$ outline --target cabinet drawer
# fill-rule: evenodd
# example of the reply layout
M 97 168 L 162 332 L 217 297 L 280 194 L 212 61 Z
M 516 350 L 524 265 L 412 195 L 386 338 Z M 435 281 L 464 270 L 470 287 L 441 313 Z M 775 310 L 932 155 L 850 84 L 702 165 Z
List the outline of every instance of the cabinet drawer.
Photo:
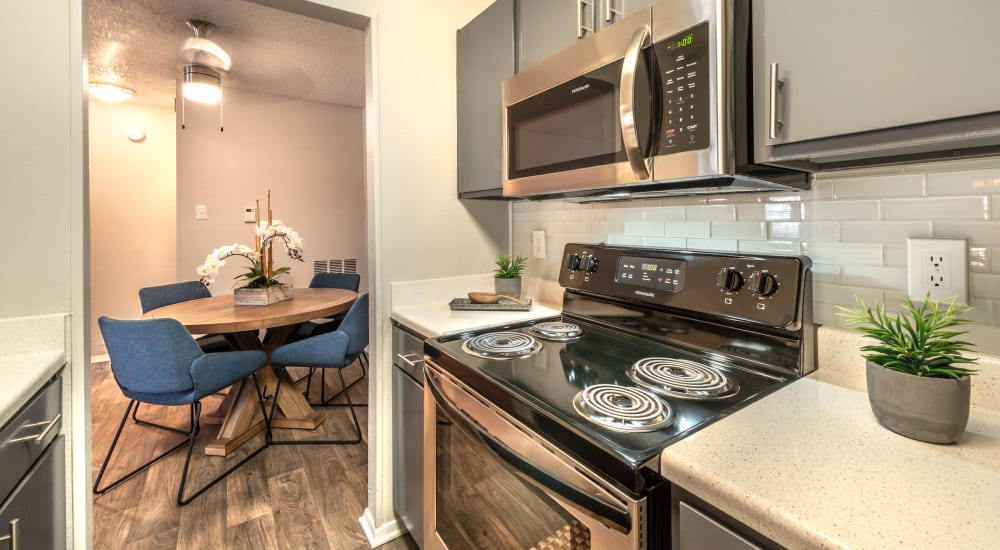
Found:
M 393 364 L 402 369 L 422 384 L 423 381 L 423 338 L 413 334 L 398 326 L 394 326 L 393 331 Z
M 59 433 L 61 425 L 61 416 L 62 388 L 61 377 L 57 376 L 39 391 L 26 406 L 7 423 L 0 432 L 0 462 L 3 466 L 0 470 L 0 501 L 6 497 L 26 472 Z

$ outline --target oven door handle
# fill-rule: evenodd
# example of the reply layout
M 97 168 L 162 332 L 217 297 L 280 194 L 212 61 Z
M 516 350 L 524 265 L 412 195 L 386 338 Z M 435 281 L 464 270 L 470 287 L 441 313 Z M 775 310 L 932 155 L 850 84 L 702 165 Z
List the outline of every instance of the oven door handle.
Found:
M 624 147 L 629 164 L 636 178 L 643 180 L 650 178 L 649 165 L 643 154 L 639 141 L 638 130 L 635 118 L 635 82 L 639 64 L 642 60 L 642 49 L 650 40 L 650 30 L 648 25 L 644 25 L 633 33 L 624 58 L 620 77 L 619 98 L 619 108 L 620 122 Z
M 580 489 L 537 467 L 479 426 L 477 422 L 462 412 L 444 393 L 439 386 L 434 372 L 425 369 L 425 382 L 433 395 L 436 404 L 444 410 L 452 420 L 464 426 L 482 440 L 494 453 L 517 473 L 540 489 L 547 493 L 553 493 L 573 503 L 602 523 L 623 533 L 627 533 L 633 528 L 629 512 L 596 498 Z

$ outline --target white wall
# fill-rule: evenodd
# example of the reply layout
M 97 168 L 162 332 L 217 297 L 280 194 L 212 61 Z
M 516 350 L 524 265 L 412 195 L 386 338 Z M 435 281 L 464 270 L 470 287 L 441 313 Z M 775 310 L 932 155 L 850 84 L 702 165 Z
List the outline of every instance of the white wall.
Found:
M 367 278 L 363 113 L 361 109 L 225 89 L 224 94 L 224 132 L 219 132 L 218 107 L 186 102 L 186 129 L 180 128 L 180 108 L 177 117 L 177 231 L 176 280 L 197 280 L 195 268 L 203 262 L 207 254 L 221 245 L 239 243 L 253 246 L 253 224 L 243 222 L 243 209 L 259 199 L 263 218 L 269 189 L 274 216 L 299 232 L 305 242 L 305 263 L 290 260 L 281 244 L 275 244 L 275 267 L 291 267 L 293 271 L 284 277 L 299 287 L 306 287 L 313 275 L 313 260 L 357 258 L 360 273 Z M 211 287 L 213 294 L 232 292 L 233 279 L 250 265 L 244 258 L 232 257 Z M 208 206 L 207 220 L 195 220 L 195 205 Z
M 142 314 L 137 294 L 140 288 L 174 282 L 176 271 L 176 230 L 175 211 L 176 171 L 175 118 L 172 110 L 133 105 L 128 103 L 108 104 L 96 100 L 89 103 L 91 243 L 91 307 L 92 355 L 101 355 L 106 353 L 96 319 L 102 315 L 118 318 L 137 318 Z M 141 127 L 147 135 L 142 142 L 131 142 L 126 136 L 126 128 Z
M 852 306 L 855 294 L 869 303 L 877 299 L 895 309 L 898 297 L 907 293 L 905 238 L 964 238 L 969 240 L 972 318 L 970 339 L 984 352 L 1000 353 L 1000 158 L 821 173 L 809 192 L 692 197 L 584 205 L 560 201 L 515 203 L 513 225 L 515 252 L 531 257 L 531 231 L 546 230 L 549 259 L 530 261 L 526 274 L 546 279 L 550 295 L 557 287 L 559 260 L 566 242 L 605 242 L 628 245 L 781 254 L 804 254 L 814 261 L 814 316 L 818 323 L 843 324 L 836 314 L 835 305 Z

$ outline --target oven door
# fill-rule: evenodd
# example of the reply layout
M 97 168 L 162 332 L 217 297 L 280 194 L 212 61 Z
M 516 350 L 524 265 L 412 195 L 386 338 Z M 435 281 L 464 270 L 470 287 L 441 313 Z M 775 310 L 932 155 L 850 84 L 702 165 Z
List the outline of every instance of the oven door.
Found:
M 569 194 L 573 191 L 649 182 L 652 178 L 649 156 L 651 148 L 656 95 L 651 93 L 652 63 L 650 18 L 652 12 L 647 8 L 503 82 L 503 186 L 505 196 L 532 196 L 550 194 Z
M 425 549 L 538 548 L 646 548 L 645 498 L 637 500 L 626 495 L 560 451 L 437 366 L 428 361 L 425 365 L 424 449 Z

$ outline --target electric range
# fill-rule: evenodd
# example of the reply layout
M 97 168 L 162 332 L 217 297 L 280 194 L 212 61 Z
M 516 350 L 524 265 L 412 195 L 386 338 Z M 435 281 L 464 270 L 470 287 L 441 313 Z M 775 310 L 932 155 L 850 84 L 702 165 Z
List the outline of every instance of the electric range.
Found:
M 636 531 L 636 517 L 651 502 L 647 497 L 666 484 L 659 474 L 659 456 L 666 447 L 814 370 L 815 340 L 811 316 L 811 262 L 805 257 L 745 255 L 569 243 L 562 260 L 560 282 L 565 289 L 561 316 L 426 340 L 425 369 L 430 382 L 425 403 L 449 406 L 488 447 L 530 484 L 548 493 L 574 516 L 601 517 L 593 508 L 615 508 L 615 503 L 625 503 L 616 519 L 599 519 L 588 531 L 609 530 L 641 547 L 651 538 Z M 607 485 L 602 489 L 566 482 L 550 471 L 535 472 L 533 464 L 548 461 L 545 452 L 560 457 L 556 462 Z M 603 502 L 583 502 L 586 495 L 604 491 L 607 495 Z

